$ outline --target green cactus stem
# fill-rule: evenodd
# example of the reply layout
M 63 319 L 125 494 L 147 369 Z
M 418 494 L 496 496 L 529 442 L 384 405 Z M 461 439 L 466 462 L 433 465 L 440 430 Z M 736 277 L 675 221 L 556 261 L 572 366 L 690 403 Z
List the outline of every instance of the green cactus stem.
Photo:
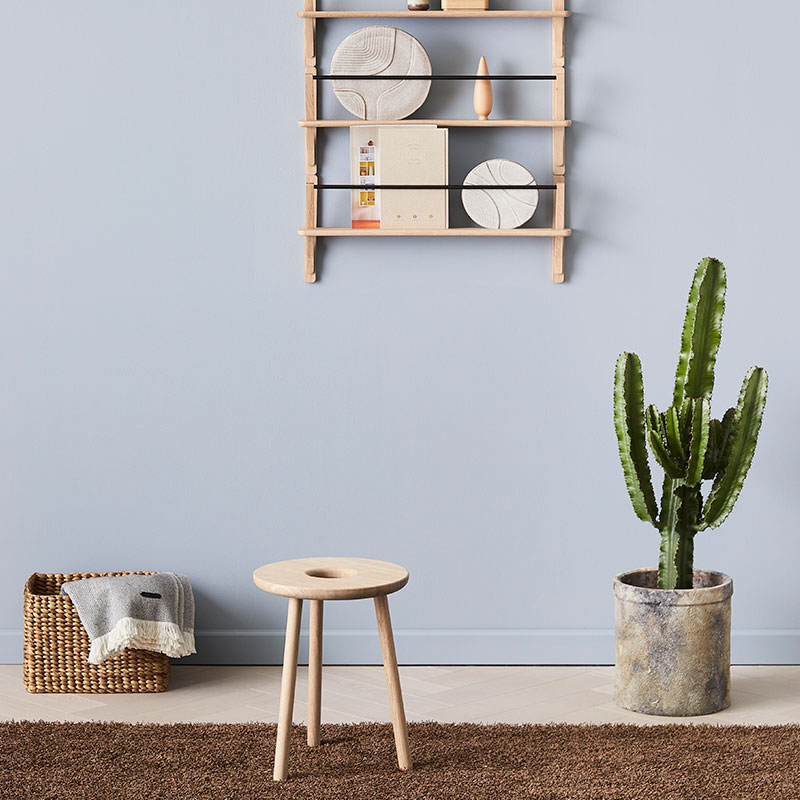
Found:
M 716 356 L 721 342 L 722 322 L 725 308 L 726 276 L 724 265 L 716 259 L 706 258 L 698 265 L 690 292 L 681 342 L 681 350 L 676 376 L 673 404 L 676 408 L 681 408 L 684 398 L 699 398 L 704 397 L 710 401 L 714 385 Z
M 644 393 L 640 358 L 634 354 L 623 353 L 618 360 L 616 369 L 614 402 L 615 414 L 615 424 L 619 447 L 619 452 L 630 497 L 634 510 L 639 518 L 649 522 L 655 526 L 658 512 L 652 484 L 651 475 L 644 438 Z
M 737 406 L 733 414 L 728 445 L 723 467 L 716 476 L 708 499 L 706 509 L 698 529 L 716 528 L 727 518 L 740 494 L 743 484 L 752 462 L 764 414 L 768 384 L 768 377 L 764 368 L 752 367 L 745 377 Z
M 698 264 L 690 292 L 682 337 L 672 405 L 662 414 L 653 404 L 644 409 L 643 379 L 640 358 L 634 353 L 621 353 L 616 365 L 614 399 L 614 419 L 624 477 L 636 516 L 658 528 L 661 536 L 658 583 L 660 589 L 692 589 L 693 580 L 694 540 L 696 532 L 719 526 L 733 510 L 753 459 L 765 409 L 768 381 L 766 370 L 754 366 L 745 377 L 737 406 L 728 410 L 720 421 L 711 417 L 711 399 L 725 307 L 726 275 L 723 263 L 709 257 Z M 660 509 L 655 501 L 647 445 L 665 474 Z M 709 495 L 704 501 L 702 482 L 713 481 Z
M 661 536 L 658 576 L 658 589 L 675 588 L 678 576 L 677 559 L 679 546 L 678 517 L 680 498 L 676 491 L 680 482 L 665 475 L 662 494 L 661 513 L 658 526 Z

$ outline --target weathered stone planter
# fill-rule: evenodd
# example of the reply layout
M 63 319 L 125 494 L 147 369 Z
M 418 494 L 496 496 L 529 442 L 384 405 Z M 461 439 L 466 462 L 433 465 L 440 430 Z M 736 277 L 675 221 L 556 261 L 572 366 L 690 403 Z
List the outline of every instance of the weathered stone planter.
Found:
M 639 569 L 618 575 L 614 580 L 616 647 L 615 701 L 620 707 L 642 713 L 669 716 L 698 716 L 720 711 L 730 706 L 730 621 L 733 581 L 723 573 L 695 570 L 693 590 L 657 590 L 657 569 Z

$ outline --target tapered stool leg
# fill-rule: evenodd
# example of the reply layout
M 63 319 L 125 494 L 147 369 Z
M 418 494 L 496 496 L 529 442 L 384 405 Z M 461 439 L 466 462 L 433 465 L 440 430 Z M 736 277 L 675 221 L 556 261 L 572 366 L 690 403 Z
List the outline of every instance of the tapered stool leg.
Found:
M 317 747 L 320 742 L 321 699 L 322 685 L 322 646 L 323 624 L 323 600 L 310 600 L 309 654 L 308 683 L 308 717 L 307 740 L 309 747 Z
M 297 666 L 299 638 L 302 610 L 302 599 L 289 598 L 282 676 L 279 717 L 274 768 L 274 781 L 286 780 L 288 773 L 288 761 L 293 713 Z
M 412 766 L 408 737 L 408 733 L 393 635 L 387 596 L 375 596 L 375 606 L 389 696 L 395 741 L 399 766 L 401 770 L 409 770 Z

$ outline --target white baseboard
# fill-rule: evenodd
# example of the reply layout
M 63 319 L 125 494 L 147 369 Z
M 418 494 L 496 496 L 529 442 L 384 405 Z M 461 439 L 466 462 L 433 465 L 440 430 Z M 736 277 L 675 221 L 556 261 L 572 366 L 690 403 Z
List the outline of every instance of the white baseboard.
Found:
M 453 664 L 458 665 L 554 665 L 612 664 L 614 660 L 613 631 L 609 629 L 517 630 L 397 630 L 395 634 L 399 663 L 409 665 Z M 196 635 L 198 654 L 181 660 L 180 664 L 281 664 L 283 649 L 283 630 L 197 630 Z M 782 630 L 739 630 L 732 633 L 732 661 L 736 664 L 800 664 L 800 629 Z M 326 630 L 324 644 L 324 659 L 326 664 L 380 664 L 380 651 L 376 630 Z M 22 662 L 22 630 L 0 630 L 0 663 L 17 664 Z M 307 634 L 304 630 L 301 639 L 300 663 L 307 659 Z

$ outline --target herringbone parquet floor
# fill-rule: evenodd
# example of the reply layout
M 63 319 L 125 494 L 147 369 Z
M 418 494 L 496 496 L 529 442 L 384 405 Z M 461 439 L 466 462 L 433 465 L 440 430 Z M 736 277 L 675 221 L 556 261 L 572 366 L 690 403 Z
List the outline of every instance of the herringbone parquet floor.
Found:
M 554 722 L 585 723 L 622 722 L 644 724 L 691 721 L 716 724 L 773 724 L 800 723 L 800 667 L 742 667 L 733 667 L 733 700 L 731 708 L 717 715 L 686 720 L 639 715 L 617 708 L 613 702 L 613 667 L 403 667 L 401 674 L 408 720 L 433 720 L 442 722 L 529 723 Z M 228 722 L 277 722 L 280 667 L 173 667 L 169 691 L 156 695 L 31 695 L 23 689 L 20 666 L 0 666 L 0 719 L 59 720 L 94 720 L 171 723 L 189 721 Z M 382 667 L 324 667 L 322 722 L 390 721 Z M 299 668 L 294 721 L 300 722 L 306 719 L 307 670 Z

